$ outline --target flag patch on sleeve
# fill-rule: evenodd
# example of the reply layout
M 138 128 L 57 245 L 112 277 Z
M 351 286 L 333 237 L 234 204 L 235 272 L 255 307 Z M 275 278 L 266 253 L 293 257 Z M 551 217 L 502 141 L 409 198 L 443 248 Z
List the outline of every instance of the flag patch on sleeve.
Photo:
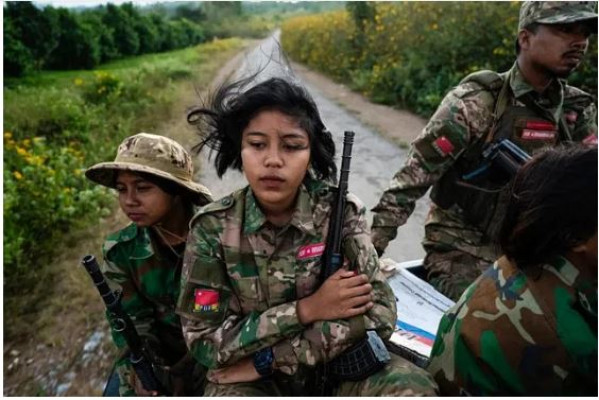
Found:
M 210 313 L 219 311 L 219 292 L 214 290 L 208 289 L 195 289 L 194 296 L 194 306 L 193 311 L 200 313 L 206 312 Z
M 444 136 L 441 136 L 435 140 L 432 145 L 436 152 L 440 154 L 443 157 L 447 156 L 447 155 L 452 153 L 454 149 L 455 148 L 453 144 L 448 138 Z

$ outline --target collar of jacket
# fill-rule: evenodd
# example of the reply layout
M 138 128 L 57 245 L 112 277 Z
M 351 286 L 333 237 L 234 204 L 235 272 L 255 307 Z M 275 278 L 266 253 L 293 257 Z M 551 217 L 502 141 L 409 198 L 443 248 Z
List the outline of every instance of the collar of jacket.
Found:
M 585 274 L 564 257 L 557 256 L 542 266 L 543 270 L 554 275 L 565 285 L 570 287 L 575 291 L 577 303 L 590 315 L 597 317 L 597 281 L 587 274 Z M 503 256 L 496 263 L 510 269 L 518 269 L 515 264 Z
M 293 213 L 290 224 L 305 233 L 312 236 L 316 235 L 313 218 L 312 209 L 312 198 L 303 182 L 299 189 Z M 243 230 L 244 234 L 252 234 L 258 232 L 267 221 L 265 216 L 259 206 L 251 188 L 248 186 L 245 192 L 245 202 L 244 223 Z
M 551 82 L 542 94 L 538 94 L 533 87 L 525 78 L 522 74 L 516 61 L 508 73 L 508 78 L 510 83 L 510 87 L 516 99 L 523 100 L 524 96 L 528 94 L 534 98 L 545 98 L 549 100 L 551 109 L 556 121 L 559 119 L 563 107 L 565 88 L 565 81 L 555 78 Z

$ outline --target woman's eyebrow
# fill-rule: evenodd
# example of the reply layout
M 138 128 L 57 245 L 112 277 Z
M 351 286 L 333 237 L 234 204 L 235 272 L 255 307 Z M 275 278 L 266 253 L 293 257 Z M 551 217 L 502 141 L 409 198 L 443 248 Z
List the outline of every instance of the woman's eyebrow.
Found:
M 288 133 L 284 133 L 279 135 L 281 138 L 286 139 L 297 139 L 295 138 L 302 139 L 308 139 L 308 135 L 306 134 L 298 133 L 294 132 L 290 132 Z
M 247 138 L 251 137 L 266 138 L 268 135 L 262 132 L 258 131 L 249 131 L 251 132 L 246 132 L 245 135 L 242 135 L 242 137 L 245 136 Z

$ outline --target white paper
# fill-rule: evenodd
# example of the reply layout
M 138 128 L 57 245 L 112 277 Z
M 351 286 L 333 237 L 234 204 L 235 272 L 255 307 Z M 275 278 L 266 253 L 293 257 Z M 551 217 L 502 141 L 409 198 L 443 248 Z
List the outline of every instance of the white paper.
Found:
M 426 357 L 430 355 L 439 323 L 445 311 L 452 307 L 455 303 L 434 289 L 431 285 L 417 277 L 405 268 L 407 263 L 400 263 L 397 268 L 395 274 L 387 279 L 396 297 L 398 318 L 395 331 L 390 339 L 394 344 L 408 348 Z

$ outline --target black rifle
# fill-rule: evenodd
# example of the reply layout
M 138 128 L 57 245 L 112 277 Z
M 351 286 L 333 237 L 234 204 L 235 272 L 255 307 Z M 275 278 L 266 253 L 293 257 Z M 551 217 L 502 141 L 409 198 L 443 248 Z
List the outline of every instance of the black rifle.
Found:
M 100 269 L 95 257 L 92 255 L 88 255 L 82 258 L 82 263 L 89 274 L 94 284 L 98 290 L 110 314 L 113 328 L 123 336 L 126 342 L 130 352 L 130 361 L 137 376 L 145 390 L 163 392 L 154 375 L 152 365 L 144 355 L 142 342 L 133 323 L 128 314 L 123 311 L 121 304 L 121 292 L 113 292 L 109 287 Z
M 481 166 L 475 170 L 461 177 L 467 181 L 472 180 L 486 171 L 492 168 L 505 175 L 509 178 L 515 176 L 520 167 L 532 158 L 525 151 L 508 139 L 504 139 L 490 144 L 482 153 L 483 158 L 483 162 Z
M 324 371 L 322 379 L 326 387 L 327 371 L 338 381 L 357 381 L 362 380 L 383 368 L 390 360 L 390 356 L 383 342 L 375 331 L 370 330 L 366 332 L 366 337 L 358 342 L 324 366 Z M 348 181 L 350 169 L 351 154 L 354 136 L 354 132 L 346 131 L 344 135 L 344 139 L 339 183 L 334 207 L 330 221 L 326 248 L 323 258 L 323 282 L 340 268 L 344 262 L 341 248 L 342 239 L 341 235 L 344 221 L 344 214 L 348 189 Z M 353 318 L 363 318 L 361 315 Z

